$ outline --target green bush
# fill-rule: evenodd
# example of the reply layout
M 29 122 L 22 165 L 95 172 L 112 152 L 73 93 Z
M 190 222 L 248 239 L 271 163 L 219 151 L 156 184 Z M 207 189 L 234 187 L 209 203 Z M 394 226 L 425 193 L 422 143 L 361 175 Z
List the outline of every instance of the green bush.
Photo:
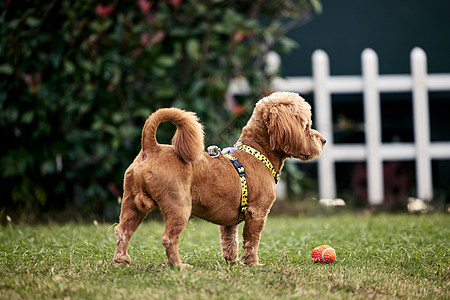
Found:
M 296 43 L 283 36 L 292 26 L 310 15 L 313 3 L 306 0 L 248 1 L 192 0 L 148 1 L 144 0 L 100 2 L 67 0 L 53 1 L 1 1 L 0 8 L 0 129 L 3 144 L 0 151 L 2 214 L 20 213 L 24 216 L 40 216 L 43 211 L 64 210 L 76 215 L 97 214 L 109 219 L 116 216 L 116 198 L 120 196 L 123 172 L 139 150 L 141 128 L 148 115 L 157 108 L 174 106 L 195 111 L 206 127 L 206 143 L 231 144 L 238 134 L 227 136 L 223 132 L 234 132 L 243 124 L 227 123 L 232 119 L 246 113 L 245 102 L 226 106 L 224 97 L 229 81 L 240 75 L 248 79 L 252 90 L 246 101 L 251 101 L 264 91 L 269 79 L 263 70 L 264 55 L 270 50 L 289 51 Z M 172 127 L 161 132 L 160 139 L 170 141 Z

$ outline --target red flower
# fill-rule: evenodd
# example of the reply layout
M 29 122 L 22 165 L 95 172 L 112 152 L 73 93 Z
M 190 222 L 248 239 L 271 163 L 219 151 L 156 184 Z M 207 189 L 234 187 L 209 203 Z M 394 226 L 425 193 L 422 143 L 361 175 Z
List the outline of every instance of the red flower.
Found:
M 246 107 L 236 102 L 236 99 L 231 94 L 227 93 L 225 94 L 226 104 L 227 108 L 231 110 L 235 115 L 240 115 L 246 112 Z
M 244 31 L 238 30 L 233 35 L 232 40 L 233 38 L 233 43 L 240 43 L 246 39 L 254 35 L 254 31 L 252 30 L 248 31 Z
M 164 31 L 160 30 L 153 33 L 153 34 L 151 37 L 149 33 L 145 32 L 140 35 L 140 42 L 142 46 L 153 45 L 160 43 L 163 39 L 164 39 L 165 35 Z
M 142 13 L 147 14 L 152 6 L 153 4 L 154 3 L 149 1 L 143 0 L 138 0 L 137 3 L 142 12 Z
M 149 41 L 151 45 L 154 45 L 160 43 L 165 37 L 165 32 L 161 30 L 158 30 L 160 31 L 155 32 Z
M 246 110 L 245 106 L 244 106 L 240 104 L 236 104 L 236 105 L 233 109 L 233 113 L 236 115 L 240 115 L 244 113 Z
M 183 0 L 170 0 L 170 2 L 174 7 L 175 5 L 175 7 L 180 5 L 182 1 Z
M 32 75 L 24 73 L 23 75 L 22 73 L 22 78 L 26 83 L 28 86 L 29 90 L 31 94 L 37 94 L 38 91 L 40 87 L 42 79 L 41 78 L 41 73 L 36 73 Z
M 108 188 L 112 194 L 116 197 L 120 197 L 122 193 L 120 191 L 118 187 L 113 183 L 109 183 L 108 186 Z
M 245 38 L 246 37 L 244 33 L 242 31 L 238 31 L 234 33 L 233 38 L 233 42 L 238 43 L 242 42 Z
M 148 33 L 146 32 L 142 33 L 141 33 L 140 37 L 140 41 L 141 45 L 146 46 L 149 42 L 150 38 Z
M 101 3 L 97 4 L 95 11 L 96 11 L 96 14 L 104 18 L 108 17 L 108 15 L 112 12 L 113 8 L 111 5 L 103 6 L 104 5 L 100 4 Z

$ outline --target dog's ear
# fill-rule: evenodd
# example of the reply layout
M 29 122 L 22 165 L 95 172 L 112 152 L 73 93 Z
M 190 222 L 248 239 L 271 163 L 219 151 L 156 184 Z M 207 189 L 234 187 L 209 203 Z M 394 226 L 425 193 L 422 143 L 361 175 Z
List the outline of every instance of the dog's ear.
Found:
M 273 105 L 268 111 L 266 121 L 267 119 L 267 126 L 271 149 L 277 151 L 282 151 L 289 155 L 294 155 L 300 151 L 301 146 L 305 141 L 304 133 L 308 123 L 307 118 L 299 114 L 293 106 L 285 104 L 281 105 Z

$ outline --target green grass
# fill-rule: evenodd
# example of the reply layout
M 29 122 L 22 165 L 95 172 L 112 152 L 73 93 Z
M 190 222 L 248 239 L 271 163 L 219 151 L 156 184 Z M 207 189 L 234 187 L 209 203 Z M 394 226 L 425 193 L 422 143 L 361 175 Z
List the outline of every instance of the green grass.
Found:
M 133 263 L 127 267 L 115 267 L 110 263 L 115 247 L 115 238 L 111 224 L 97 225 L 76 224 L 39 226 L 12 226 L 0 227 L 0 299 L 121 299 L 125 298 L 134 299 L 296 299 L 300 298 L 315 299 L 363 299 L 367 298 L 386 299 L 448 299 L 450 295 L 450 216 L 441 214 L 429 215 L 368 215 L 340 214 L 333 216 L 302 217 L 298 218 L 270 216 L 262 235 L 259 257 L 264 266 L 226 265 L 221 257 L 218 226 L 199 220 L 191 220 L 181 238 L 180 249 L 183 261 L 195 267 L 189 270 L 180 270 L 167 266 L 163 246 L 159 243 L 165 225 L 149 218 L 138 230 L 132 239 L 129 252 Z M 328 244 L 336 248 L 337 258 L 333 264 L 312 264 L 310 257 L 311 249 L 322 244 Z

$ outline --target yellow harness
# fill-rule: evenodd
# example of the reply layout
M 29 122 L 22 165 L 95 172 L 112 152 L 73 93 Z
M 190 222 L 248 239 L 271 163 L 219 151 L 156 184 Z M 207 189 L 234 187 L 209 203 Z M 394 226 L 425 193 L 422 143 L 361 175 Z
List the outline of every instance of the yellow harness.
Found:
M 240 150 L 242 150 L 252 155 L 261 161 L 271 172 L 275 180 L 275 183 L 279 183 L 278 182 L 280 178 L 280 173 L 276 171 L 273 165 L 268 158 L 261 153 L 255 149 L 249 146 L 245 145 L 240 142 L 234 145 Z
M 248 208 L 248 190 L 247 183 L 245 175 L 245 170 L 242 164 L 234 157 L 229 154 L 238 150 L 242 150 L 250 154 L 262 162 L 271 172 L 274 177 L 276 184 L 280 178 L 280 173 L 276 171 L 269 159 L 261 153 L 255 149 L 239 142 L 234 145 L 234 147 L 226 148 L 223 150 L 216 146 L 209 146 L 207 150 L 210 156 L 217 157 L 222 155 L 228 158 L 235 168 L 239 175 L 241 183 L 241 200 L 240 204 L 238 220 L 237 224 L 241 223 L 245 217 L 245 213 Z

